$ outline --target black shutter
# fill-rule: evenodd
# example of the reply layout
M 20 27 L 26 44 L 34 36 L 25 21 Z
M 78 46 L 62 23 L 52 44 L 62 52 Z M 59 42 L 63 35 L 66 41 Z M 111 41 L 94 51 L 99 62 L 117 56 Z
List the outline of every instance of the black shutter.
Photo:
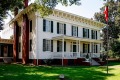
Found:
M 66 24 L 64 24 L 64 33 L 66 36 Z
M 47 20 L 43 19 L 43 31 L 46 31 L 46 21 Z
M 93 39 L 93 30 L 91 30 L 91 39 Z
M 83 42 L 83 53 L 85 53 L 85 44 Z
M 98 46 L 96 44 L 96 54 L 98 51 Z
M 66 42 L 64 40 L 64 50 L 66 53 Z
M 85 37 L 85 28 L 83 28 L 83 37 Z
M 53 34 L 53 21 L 51 21 L 51 31 Z
M 59 52 L 59 41 L 57 41 L 57 52 Z
M 96 40 L 97 38 L 97 30 L 96 32 Z
M 43 51 L 46 51 L 46 39 L 43 39 Z
M 59 22 L 57 22 L 57 34 L 59 34 Z
M 32 32 L 32 19 L 30 22 L 30 32 Z
M 88 53 L 90 53 L 90 48 L 89 50 L 90 46 L 88 43 Z
M 72 33 L 72 37 L 73 35 L 73 25 L 71 31 Z
M 88 30 L 88 39 L 89 37 L 89 28 Z
M 53 52 L 53 40 L 51 40 L 51 52 Z
M 77 28 L 77 38 L 78 36 L 78 26 Z

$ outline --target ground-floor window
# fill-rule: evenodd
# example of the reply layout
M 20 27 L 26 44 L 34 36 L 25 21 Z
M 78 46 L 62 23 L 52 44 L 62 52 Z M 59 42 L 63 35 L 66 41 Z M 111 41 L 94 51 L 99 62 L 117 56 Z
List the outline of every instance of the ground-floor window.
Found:
M 49 51 L 53 52 L 53 40 L 45 39 L 43 39 L 43 51 Z
M 89 53 L 89 44 L 84 44 L 83 42 L 83 53 Z
M 62 52 L 62 41 L 57 41 L 57 52 Z M 64 40 L 64 51 L 66 51 L 66 42 Z

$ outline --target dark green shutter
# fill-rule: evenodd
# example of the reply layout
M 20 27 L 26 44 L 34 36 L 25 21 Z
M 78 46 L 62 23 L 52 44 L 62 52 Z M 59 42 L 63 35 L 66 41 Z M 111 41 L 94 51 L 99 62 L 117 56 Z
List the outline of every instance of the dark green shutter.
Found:
M 30 22 L 30 32 L 32 32 L 32 19 Z
M 98 46 L 96 44 L 96 54 L 98 51 Z
M 71 31 L 72 33 L 72 37 L 73 35 L 73 25 Z
M 53 40 L 51 40 L 51 52 L 53 52 Z
M 43 19 L 43 31 L 46 31 L 46 21 L 47 20 Z
M 97 38 L 97 30 L 96 32 L 96 40 Z
M 64 40 L 64 50 L 66 53 L 66 42 Z
M 46 51 L 46 48 L 45 50 L 46 46 L 46 39 L 43 39 L 43 51 Z
M 59 41 L 57 41 L 57 52 L 59 52 Z
M 51 33 L 53 33 L 53 21 L 51 21 Z
M 59 22 L 57 22 L 57 34 L 59 34 Z
M 88 53 L 90 53 L 90 48 L 89 50 L 90 46 L 88 43 Z
M 85 44 L 83 42 L 83 53 L 85 53 Z
M 89 37 L 89 28 L 88 30 L 88 39 Z
M 77 28 L 77 38 L 78 36 L 78 26 Z
M 83 37 L 85 37 L 85 28 L 83 28 Z
M 64 33 L 66 36 L 66 24 L 64 24 Z

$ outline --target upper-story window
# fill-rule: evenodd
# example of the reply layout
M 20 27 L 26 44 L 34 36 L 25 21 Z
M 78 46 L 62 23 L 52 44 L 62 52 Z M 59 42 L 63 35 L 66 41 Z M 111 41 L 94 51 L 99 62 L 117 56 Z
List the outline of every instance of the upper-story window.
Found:
M 53 40 L 45 39 L 43 39 L 43 51 L 49 51 L 53 52 Z
M 43 31 L 48 32 L 52 32 L 53 34 L 53 21 L 48 21 L 50 20 L 43 19 Z
M 89 29 L 87 29 L 83 28 L 83 38 L 89 38 Z
M 30 32 L 32 32 L 32 20 L 30 20 Z
M 66 24 L 61 23 L 57 22 L 57 33 L 60 34 L 65 34 L 66 36 Z
M 76 26 L 72 26 L 72 36 L 78 36 L 78 27 Z
M 97 39 L 97 31 L 93 30 L 91 30 L 91 39 Z

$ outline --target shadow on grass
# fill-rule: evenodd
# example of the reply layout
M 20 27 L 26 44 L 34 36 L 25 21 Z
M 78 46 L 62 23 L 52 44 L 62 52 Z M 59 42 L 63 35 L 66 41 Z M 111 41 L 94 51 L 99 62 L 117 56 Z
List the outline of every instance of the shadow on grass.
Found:
M 4 64 L 0 65 L 0 80 L 59 80 L 59 76 L 60 74 L 64 74 L 66 79 L 67 80 L 89 80 L 87 79 L 92 80 L 105 80 L 107 76 L 107 75 L 104 71 L 105 71 L 105 68 L 104 67 L 102 68 L 98 66 L 87 67 L 85 66 L 75 66 L 69 67 L 53 66 L 29 66 L 18 64 Z M 109 74 L 108 76 L 112 76 L 114 74 Z

